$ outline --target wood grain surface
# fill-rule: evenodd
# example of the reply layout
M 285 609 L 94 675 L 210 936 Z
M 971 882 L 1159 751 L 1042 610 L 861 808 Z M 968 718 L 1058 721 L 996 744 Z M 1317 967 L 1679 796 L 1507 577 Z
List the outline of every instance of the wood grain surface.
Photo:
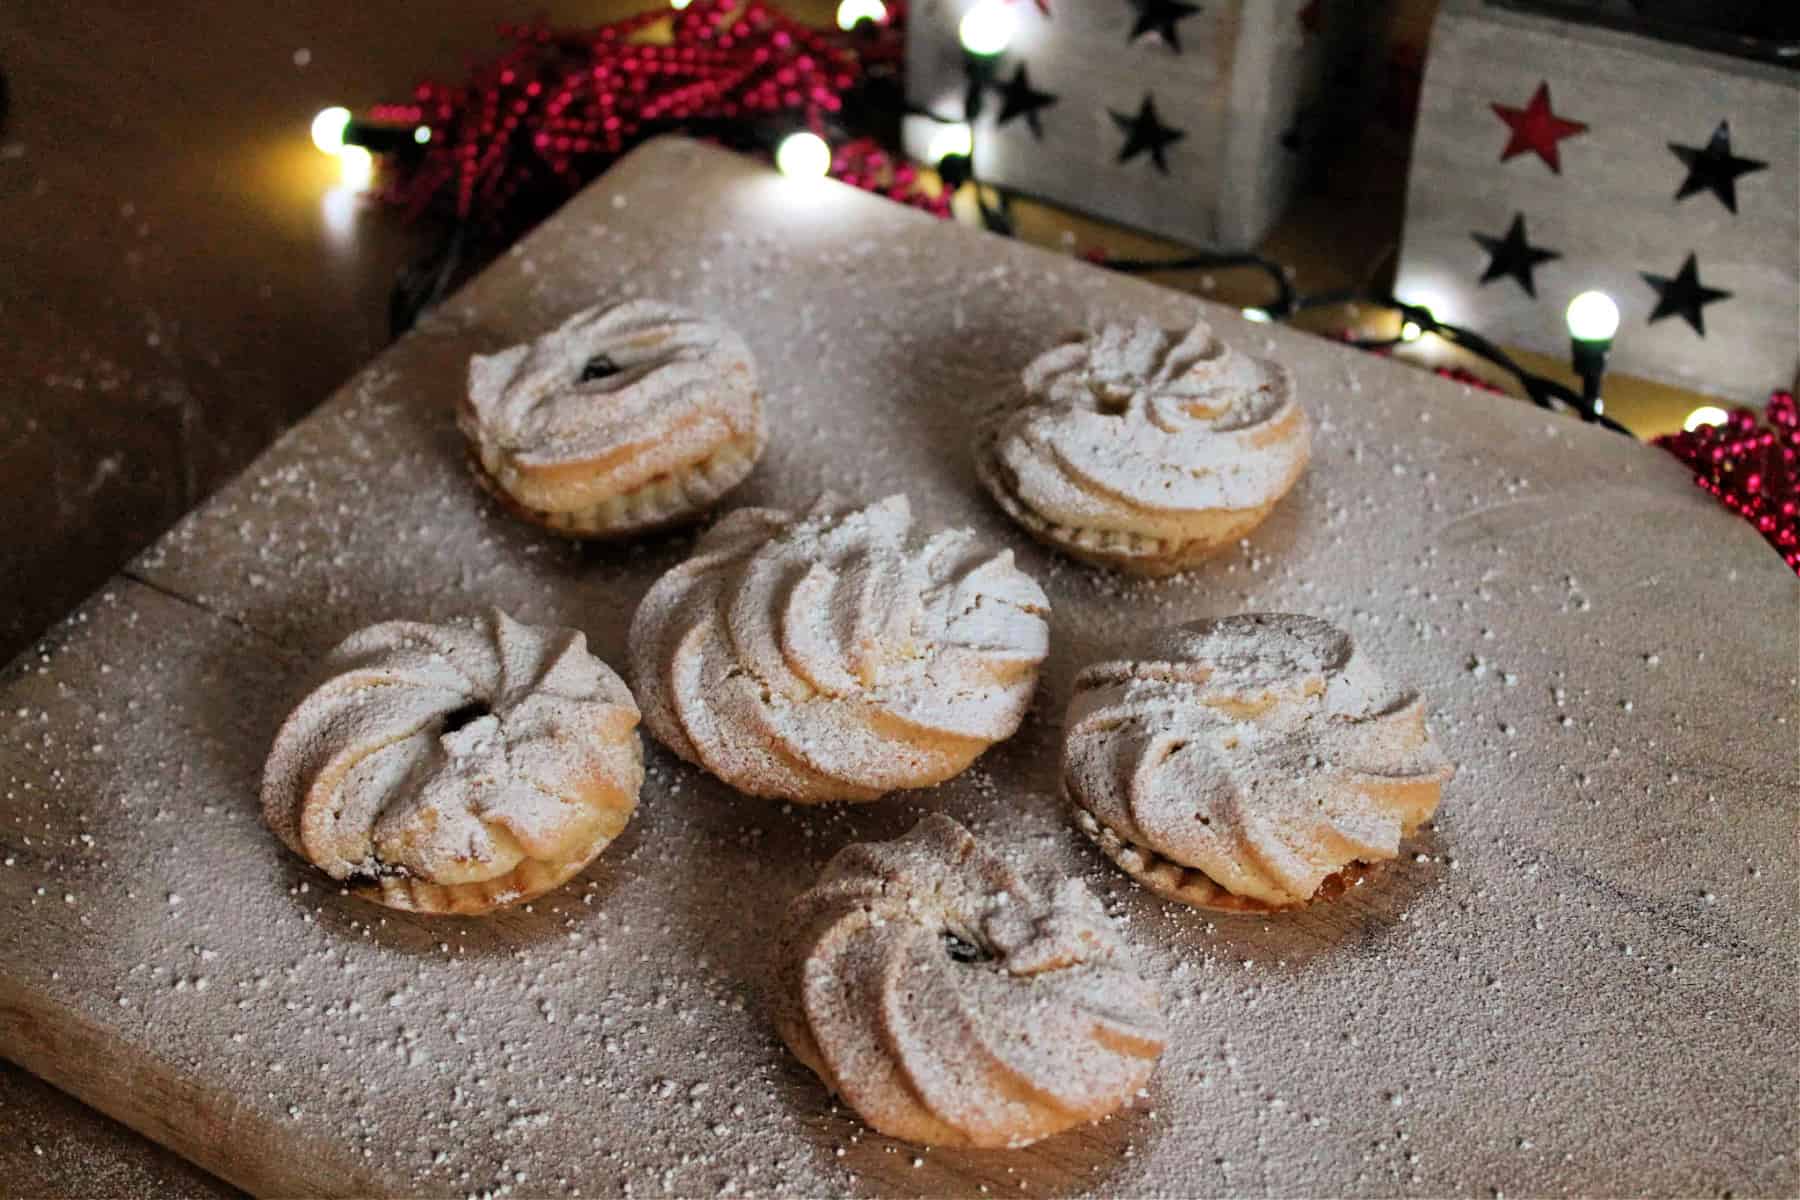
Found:
M 0 1071 L 0 1180 L 0 1197 L 37 1200 L 83 1197 L 130 1197 L 134 1200 L 228 1200 L 242 1193 L 124 1126 L 103 1117 L 73 1097 L 54 1088 L 20 1068 L 8 1066 Z
M 1644 447 L 1078 263 L 927 220 L 836 185 L 787 182 L 720 152 L 665 141 L 642 150 L 396 347 L 13 666 L 0 688 L 0 916 L 19 944 L 0 964 L 0 1051 L 231 1181 L 260 1194 L 705 1192 L 1102 1194 L 1504 1192 L 1791 1193 L 1795 1170 L 1794 580 L 1754 536 Z M 1045 582 L 1056 612 L 1043 696 L 1026 729 L 948 786 L 864 808 L 801 812 L 744 800 L 656 749 L 640 816 L 599 862 L 563 892 L 489 921 L 427 921 L 379 911 L 327 887 L 261 828 L 254 793 L 268 739 L 321 653 L 354 627 L 392 615 L 437 619 L 497 601 L 524 619 L 575 624 L 616 664 L 635 600 L 690 544 L 679 536 L 612 551 L 550 542 L 492 512 L 466 478 L 449 413 L 468 355 L 533 335 L 583 304 L 629 294 L 683 300 L 738 324 L 761 360 L 776 439 L 743 500 L 798 504 L 826 486 L 869 498 L 905 489 L 924 521 L 974 524 Z M 1018 1154 L 921 1153 L 863 1132 L 779 1046 L 762 1015 L 767 933 L 784 904 L 845 841 L 900 832 L 923 810 L 951 811 L 1006 854 L 1087 877 L 1126 926 L 1170 1000 L 1175 1039 L 1140 1110 Z M 1053 789 L 1060 713 L 1074 669 L 1147 624 L 1248 608 L 1302 608 L 1342 622 L 1429 700 L 1442 743 L 1462 767 L 1440 819 L 1409 856 L 1339 904 L 1277 921 L 1214 919 L 1143 896 L 1068 830 Z M 1125 585 L 1040 552 L 979 497 L 966 459 L 968 422 L 1040 347 L 1069 328 L 1139 314 L 1174 323 L 1202 311 L 1227 336 L 1290 364 L 1320 428 L 1315 468 L 1264 529 L 1212 568 L 1163 585 Z

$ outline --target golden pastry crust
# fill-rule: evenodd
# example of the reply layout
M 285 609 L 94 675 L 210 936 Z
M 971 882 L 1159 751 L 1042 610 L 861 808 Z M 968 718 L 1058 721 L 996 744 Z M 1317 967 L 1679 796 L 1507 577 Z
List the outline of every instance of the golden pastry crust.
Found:
M 1015 732 L 1029 704 L 1048 644 L 1047 601 L 1038 585 L 1013 564 L 1010 551 L 989 552 L 966 530 L 927 532 L 915 529 L 906 497 L 895 496 L 859 509 L 825 496 L 805 515 L 770 509 L 739 509 L 702 536 L 692 558 L 658 579 L 638 609 L 629 634 L 631 676 L 649 728 L 669 749 L 747 794 L 804 803 L 873 800 L 892 790 L 930 786 L 960 773 L 985 749 Z
M 499 505 L 516 516 L 557 533 L 576 538 L 604 539 L 645 534 L 689 524 L 750 474 L 765 445 L 760 438 L 752 437 L 725 442 L 704 460 L 659 477 L 634 490 L 616 495 L 583 508 L 560 511 L 531 508 L 519 501 L 501 485 L 472 447 L 468 463 L 475 480 Z
M 1336 899 L 1371 876 L 1378 869 L 1376 864 L 1352 863 L 1325 878 L 1308 900 L 1293 904 L 1272 904 L 1263 900 L 1234 894 L 1219 885 L 1203 872 L 1163 857 L 1151 849 L 1125 842 L 1114 831 L 1100 824 L 1093 814 L 1076 804 L 1074 809 L 1075 825 L 1117 866 L 1152 893 L 1169 900 L 1219 912 L 1236 913 L 1272 913 Z
M 1142 657 L 1089 666 L 1078 676 L 1065 727 L 1062 776 L 1078 827 L 1127 873 L 1164 898 L 1220 911 L 1271 912 L 1334 898 L 1361 879 L 1370 866 L 1396 857 L 1401 842 L 1434 814 L 1453 769 L 1429 737 L 1419 696 L 1389 687 L 1344 632 L 1316 618 L 1287 614 L 1248 614 L 1176 627 L 1153 634 Z
M 585 310 L 535 342 L 471 360 L 468 387 L 458 409 L 458 423 L 468 440 L 470 466 L 478 482 L 511 513 L 562 535 L 583 538 L 622 538 L 677 525 L 699 517 L 750 474 L 766 446 L 766 425 L 750 353 L 736 333 L 670 305 L 637 300 L 610 308 Z
M 643 774 L 638 710 L 622 680 L 586 650 L 584 634 L 523 626 L 496 609 L 479 621 L 438 625 L 396 621 L 373 626 L 347 638 L 326 660 L 326 679 L 293 710 L 275 738 L 265 769 L 261 798 L 265 820 L 287 845 L 358 895 L 400 910 L 475 915 L 544 894 L 579 872 L 621 832 L 635 809 Z
M 1256 508 L 1196 514 L 1191 524 L 1193 536 L 1181 539 L 1158 538 L 1120 530 L 1077 529 L 1049 522 L 1018 499 L 1016 482 L 993 452 L 994 435 L 990 432 L 976 462 L 977 475 L 1001 508 L 1033 537 L 1070 557 L 1089 564 L 1147 578 L 1164 578 L 1200 565 L 1250 533 L 1263 522 L 1274 509 L 1274 501 Z
M 977 475 L 1006 513 L 1039 540 L 1079 560 L 1149 578 L 1193 568 L 1259 526 L 1302 475 L 1310 455 L 1310 423 L 1294 398 L 1291 376 L 1280 365 L 1239 354 L 1219 342 L 1202 322 L 1182 336 L 1142 322 L 1107 327 L 1094 336 L 1056 347 L 1038 358 L 1024 371 L 1021 397 L 983 429 L 976 448 Z
M 978 845 L 965 828 L 947 817 L 932 814 L 895 842 L 852 845 L 836 855 L 814 887 L 793 901 L 781 942 L 774 1022 L 794 1054 L 880 1133 L 922 1144 L 991 1148 L 1024 1146 L 1120 1109 L 1147 1084 L 1167 1039 L 1159 993 L 1136 972 L 1120 936 L 1079 882 L 1068 879 L 1051 890 L 1036 889 Z

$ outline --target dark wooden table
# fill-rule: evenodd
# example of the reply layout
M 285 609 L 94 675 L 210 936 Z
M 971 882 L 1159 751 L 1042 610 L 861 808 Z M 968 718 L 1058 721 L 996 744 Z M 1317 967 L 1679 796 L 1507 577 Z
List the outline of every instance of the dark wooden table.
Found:
M 396 267 L 419 251 L 419 239 L 382 212 L 325 208 L 336 165 L 309 144 L 308 122 L 322 106 L 394 99 L 427 73 L 458 75 L 471 57 L 495 51 L 498 23 L 545 11 L 555 21 L 590 22 L 641 8 L 636 0 L 554 0 L 521 6 L 516 0 L 459 0 L 455 5 L 346 5 L 307 0 L 273 6 L 178 0 L 155 4 L 19 0 L 0 9 L 0 67 L 6 71 L 11 107 L 0 141 L 0 452 L 0 660 L 5 660 L 236 470 L 387 343 L 386 300 Z

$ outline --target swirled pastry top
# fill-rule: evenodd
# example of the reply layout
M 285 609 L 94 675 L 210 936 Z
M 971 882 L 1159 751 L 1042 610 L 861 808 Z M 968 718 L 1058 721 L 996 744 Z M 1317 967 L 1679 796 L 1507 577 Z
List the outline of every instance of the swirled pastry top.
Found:
M 501 456 L 525 470 L 578 464 L 601 475 L 585 484 L 590 490 L 623 491 L 702 459 L 712 448 L 735 438 L 760 437 L 763 419 L 751 353 L 736 332 L 666 303 L 638 300 L 576 313 L 556 329 L 530 343 L 471 360 L 463 425 L 485 462 Z
M 1078 880 L 1064 880 L 1051 891 L 1032 887 L 951 819 L 932 814 L 900 840 L 846 847 L 790 909 L 782 950 L 778 1024 L 790 1047 L 870 1124 L 885 1133 L 921 1143 L 989 1147 L 1022 1145 L 1104 1115 L 1126 1103 L 1147 1081 L 1165 1044 L 1159 992 L 1136 972 L 1120 937 Z
M 1217 339 L 1203 321 L 1179 335 L 1142 320 L 1135 325 L 1111 324 L 1092 337 L 1053 348 L 1032 362 L 1023 373 L 1023 402 L 1002 416 L 992 432 L 991 452 L 1004 471 L 1018 500 L 1046 520 L 1074 529 L 1115 530 L 1179 540 L 1188 534 L 1183 518 L 1195 512 L 1254 509 L 1270 505 L 1290 488 L 1307 463 L 1311 428 L 1295 399 L 1291 375 L 1280 365 L 1238 353 Z
M 1227 892 L 1273 907 L 1305 903 L 1326 878 L 1349 864 L 1394 858 L 1401 839 L 1434 813 L 1452 769 L 1427 732 L 1420 696 L 1390 686 L 1345 631 L 1314 617 L 1284 614 L 1250 614 L 1180 626 L 1154 635 L 1142 657 L 1093 665 L 1080 673 L 1067 717 L 1064 778 L 1072 800 L 1129 849 L 1200 871 Z
M 333 651 L 326 664 L 327 679 L 292 711 L 279 732 L 265 768 L 261 799 L 266 820 L 287 845 L 337 879 L 381 890 L 389 903 L 470 911 L 547 889 L 581 868 L 621 830 L 635 807 L 642 773 L 637 706 L 618 676 L 588 652 L 581 632 L 524 626 L 496 609 L 478 621 L 444 624 L 391 621 L 356 632 Z M 421 885 L 479 892 L 458 898 L 429 893 L 407 899 L 406 890 Z
M 729 514 L 700 540 L 693 558 L 662 576 L 639 607 L 630 634 L 632 678 L 651 730 L 671 749 L 745 792 L 806 802 L 873 798 L 896 788 L 927 786 L 956 774 L 991 743 L 1012 735 L 1026 711 L 1048 643 L 1046 596 L 1015 564 L 1010 551 L 984 550 L 968 530 L 919 531 L 905 496 L 896 495 L 860 509 L 825 496 L 804 516 L 773 509 L 742 509 Z

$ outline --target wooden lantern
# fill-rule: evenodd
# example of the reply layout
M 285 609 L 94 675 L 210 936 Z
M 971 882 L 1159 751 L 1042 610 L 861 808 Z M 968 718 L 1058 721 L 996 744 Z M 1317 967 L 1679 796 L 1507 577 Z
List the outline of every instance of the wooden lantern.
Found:
M 1542 11 L 1547 5 L 1446 0 L 1433 32 L 1411 172 L 1397 294 L 1499 341 L 1561 355 L 1570 347 L 1564 312 L 1576 294 L 1599 289 L 1614 299 L 1622 317 L 1612 350 L 1612 368 L 1745 402 L 1795 380 L 1800 299 L 1800 138 L 1800 71 L 1750 56 L 1751 43 L 1695 29 L 1690 45 L 1652 34 L 1598 5 L 1556 4 L 1556 11 L 1607 20 L 1568 20 Z
M 908 92 L 911 102 L 940 118 L 961 121 L 974 94 L 974 166 L 980 178 L 1114 221 L 1206 248 L 1249 249 L 1271 226 L 1350 110 L 1368 43 L 1386 0 L 1049 0 L 916 0 L 909 13 Z M 959 26 L 976 8 L 999 15 L 1012 34 L 999 54 L 970 55 L 959 40 Z

